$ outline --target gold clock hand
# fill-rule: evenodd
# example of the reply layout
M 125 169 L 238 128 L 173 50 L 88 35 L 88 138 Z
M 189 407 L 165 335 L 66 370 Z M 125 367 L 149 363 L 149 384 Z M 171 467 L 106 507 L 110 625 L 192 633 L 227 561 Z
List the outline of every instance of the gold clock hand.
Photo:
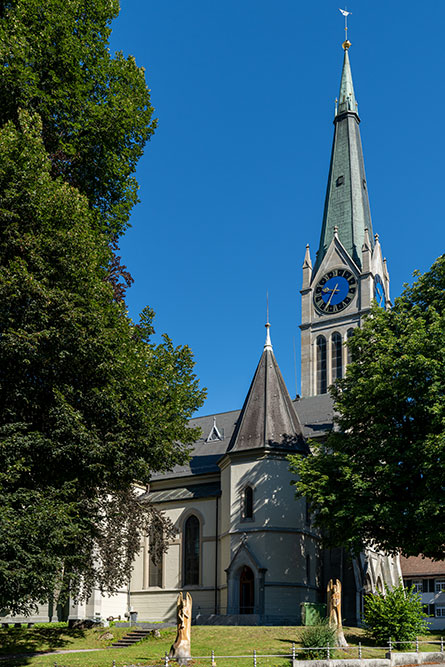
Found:
M 329 306 L 333 296 L 337 291 L 338 283 L 337 283 L 333 289 L 329 298 L 327 302 L 326 306 Z

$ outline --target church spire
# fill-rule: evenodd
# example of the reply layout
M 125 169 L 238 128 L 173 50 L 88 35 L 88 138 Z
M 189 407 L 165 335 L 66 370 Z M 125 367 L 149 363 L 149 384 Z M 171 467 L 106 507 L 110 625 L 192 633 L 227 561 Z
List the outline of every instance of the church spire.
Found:
M 373 246 L 373 236 L 363 155 L 359 127 L 360 119 L 353 84 L 349 55 L 350 42 L 346 40 L 343 44 L 344 56 L 338 103 L 334 120 L 335 127 L 320 243 L 312 278 L 314 277 L 325 255 L 334 235 L 334 228 L 338 227 L 338 238 L 359 268 L 361 268 L 362 250 L 365 234 L 365 228 L 367 228 Z
M 338 106 L 336 116 L 346 111 L 352 111 L 357 112 L 357 104 L 354 91 L 352 76 L 348 52 L 351 44 L 347 40 L 343 43 L 344 53 L 344 59 L 341 80 Z
M 258 449 L 308 452 L 300 422 L 292 403 L 273 352 L 269 331 L 270 324 L 266 322 L 266 342 L 253 379 L 238 420 L 227 451 L 234 452 Z

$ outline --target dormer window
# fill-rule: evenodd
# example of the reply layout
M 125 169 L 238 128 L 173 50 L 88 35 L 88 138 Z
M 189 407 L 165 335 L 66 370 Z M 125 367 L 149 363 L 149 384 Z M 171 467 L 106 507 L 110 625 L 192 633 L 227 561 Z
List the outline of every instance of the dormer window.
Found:
M 220 441 L 224 439 L 224 437 L 219 430 L 216 424 L 216 417 L 214 417 L 213 420 L 213 426 L 205 442 Z
M 336 179 L 336 187 L 338 187 L 344 184 L 344 176 L 342 175 Z

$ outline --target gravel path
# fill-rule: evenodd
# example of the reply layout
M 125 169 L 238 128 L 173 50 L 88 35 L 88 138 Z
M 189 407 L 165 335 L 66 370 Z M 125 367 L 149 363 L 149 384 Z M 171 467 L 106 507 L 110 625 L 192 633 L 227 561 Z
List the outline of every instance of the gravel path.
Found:
M 26 657 L 44 656 L 48 655 L 63 654 L 75 653 L 92 652 L 102 651 L 107 650 L 102 648 L 94 648 L 90 649 L 81 649 L 61 650 L 57 650 L 45 652 L 24 653 L 18 654 L 11 654 L 3 656 L 0 656 L 0 661 L 5 660 L 16 659 Z

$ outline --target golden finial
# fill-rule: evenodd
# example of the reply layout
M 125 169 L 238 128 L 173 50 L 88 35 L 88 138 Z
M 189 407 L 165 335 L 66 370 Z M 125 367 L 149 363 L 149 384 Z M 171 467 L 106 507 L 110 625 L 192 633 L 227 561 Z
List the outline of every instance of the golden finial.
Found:
M 349 49 L 351 45 L 351 42 L 349 40 L 345 40 L 345 42 L 343 42 L 342 46 L 345 51 Z

